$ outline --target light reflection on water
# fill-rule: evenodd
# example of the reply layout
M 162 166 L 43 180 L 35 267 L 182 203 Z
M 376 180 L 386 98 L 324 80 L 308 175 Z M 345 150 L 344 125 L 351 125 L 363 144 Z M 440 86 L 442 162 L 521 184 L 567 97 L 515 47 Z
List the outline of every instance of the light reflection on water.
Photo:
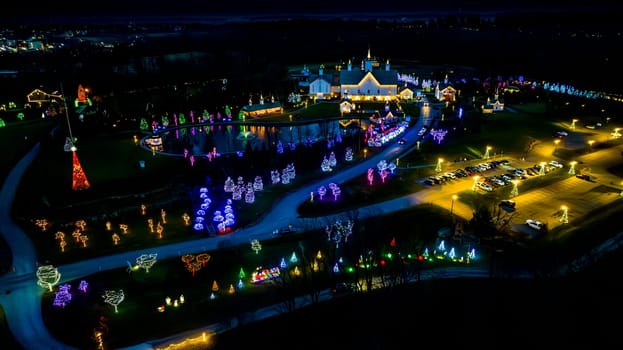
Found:
M 334 139 L 339 132 L 343 138 L 360 127 L 353 125 L 346 128 L 340 125 L 338 120 L 333 120 L 320 123 L 302 124 L 284 126 L 244 125 L 238 124 L 198 125 L 175 129 L 160 133 L 164 153 L 182 154 L 186 148 L 190 154 L 199 155 L 205 154 L 212 151 L 215 146 L 218 153 L 226 153 L 244 152 L 249 147 L 256 150 L 267 149 L 274 149 L 280 140 L 284 147 L 291 144 L 297 145 Z M 367 122 L 363 122 L 361 126 L 366 126 Z

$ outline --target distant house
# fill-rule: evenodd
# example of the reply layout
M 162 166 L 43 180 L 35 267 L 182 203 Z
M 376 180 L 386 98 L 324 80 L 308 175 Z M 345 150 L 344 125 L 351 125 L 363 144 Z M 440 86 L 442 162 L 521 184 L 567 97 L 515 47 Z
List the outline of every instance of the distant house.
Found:
M 438 99 L 441 101 L 455 102 L 456 98 L 456 92 L 458 91 L 451 86 L 449 85 L 439 91 L 439 95 Z
M 342 114 L 346 114 L 350 113 L 355 110 L 356 107 L 354 103 L 351 101 L 347 99 L 343 99 L 340 103 L 340 113 Z
M 34 107 L 40 107 L 52 103 L 61 103 L 64 97 L 57 91 L 51 92 L 53 93 L 48 93 L 40 89 L 35 89 L 27 95 L 27 103 Z
M 492 99 L 488 98 L 486 104 L 482 106 L 482 112 L 485 113 L 489 113 L 500 112 L 504 110 L 504 103 L 503 99 L 499 98 L 498 95 L 495 95 L 494 99 Z
M 327 74 L 321 66 L 317 75 L 310 75 L 309 82 L 309 97 L 315 99 L 323 99 L 339 97 L 352 101 L 386 101 L 398 99 L 398 71 L 390 69 L 389 61 L 386 62 L 384 68 L 380 68 L 381 66 L 376 58 L 371 57 L 369 49 L 367 56 L 362 62 L 360 69 L 354 69 L 350 59 L 346 69 L 339 68 L 332 74 Z
M 414 91 L 407 87 L 400 89 L 399 95 L 401 100 L 410 100 L 414 98 Z
M 398 88 L 398 74 L 396 70 L 390 69 L 389 61 L 386 62 L 384 69 L 380 69 L 379 63 L 376 59 L 371 57 L 369 49 L 367 56 L 362 62 L 360 70 L 354 70 L 349 59 L 347 70 L 340 70 L 340 95 L 355 101 L 361 100 L 368 101 L 387 101 L 396 99 Z
M 243 106 L 241 110 L 246 117 L 250 117 L 255 118 L 272 114 L 276 114 L 283 113 L 283 106 L 278 102 L 272 101 L 268 103 L 265 103 L 263 97 L 260 97 L 260 101 L 259 104 L 252 104 L 252 101 L 250 100 L 248 105 Z
M 309 97 L 315 99 L 327 99 L 335 97 L 339 91 L 334 87 L 338 84 L 336 80 L 336 76 L 333 74 L 328 74 L 324 73 L 324 66 L 321 66 L 317 75 L 311 75 L 309 85 Z

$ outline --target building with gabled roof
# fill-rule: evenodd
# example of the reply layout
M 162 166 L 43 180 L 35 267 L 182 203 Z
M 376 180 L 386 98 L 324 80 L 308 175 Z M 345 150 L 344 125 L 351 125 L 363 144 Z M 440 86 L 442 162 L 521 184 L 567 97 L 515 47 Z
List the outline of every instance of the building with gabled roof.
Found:
M 378 60 L 370 55 L 370 50 L 368 50 L 367 58 L 362 61 L 360 69 L 353 69 L 350 59 L 346 70 L 340 70 L 339 74 L 340 90 L 340 95 L 345 98 L 349 98 L 355 101 L 361 100 L 368 101 L 386 101 L 396 99 L 398 94 L 398 74 L 396 70 L 390 69 L 389 59 L 387 60 L 384 69 L 381 69 Z
M 272 100 L 268 103 L 264 102 L 263 96 L 260 96 L 259 104 L 253 104 L 250 98 L 249 104 L 242 107 L 241 110 L 245 117 L 249 117 L 256 118 L 272 114 L 276 114 L 283 113 L 283 106 L 277 101 Z
M 55 91 L 48 93 L 38 88 L 27 94 L 27 98 L 28 104 L 33 105 L 40 107 L 45 104 L 53 103 L 61 103 L 63 99 L 62 94 L 57 91 Z
M 315 99 L 328 99 L 337 97 L 339 94 L 339 76 L 336 74 L 328 74 L 324 72 L 324 65 L 321 65 L 317 75 L 310 75 L 309 86 L 309 97 Z

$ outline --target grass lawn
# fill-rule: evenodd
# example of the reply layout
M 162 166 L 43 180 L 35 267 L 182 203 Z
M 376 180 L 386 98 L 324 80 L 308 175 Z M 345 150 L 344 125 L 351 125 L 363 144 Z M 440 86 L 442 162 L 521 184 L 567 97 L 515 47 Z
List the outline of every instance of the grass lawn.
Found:
M 0 181 L 4 181 L 5 178 L 14 165 L 38 142 L 48 134 L 57 124 L 56 120 L 52 118 L 47 119 L 27 120 L 28 121 L 8 123 L 6 127 L 0 127 L 0 146 L 3 151 L 0 160 Z
M 403 212 L 374 219 L 367 219 L 357 223 L 352 237 L 337 249 L 334 242 L 328 242 L 325 232 L 312 232 L 261 242 L 262 250 L 255 254 L 250 245 L 209 252 L 210 258 L 207 264 L 192 275 L 180 258 L 158 261 L 148 273 L 141 269 L 128 273 L 125 268 L 92 275 L 85 279 L 90 284 L 86 294 L 77 290 L 80 281 L 69 282 L 75 292 L 72 300 L 65 308 L 53 307 L 54 293 L 46 293 L 42 301 L 46 324 L 59 339 L 80 348 L 87 348 L 93 329 L 103 315 L 109 330 L 107 340 L 113 348 L 168 335 L 238 316 L 241 312 L 280 302 L 289 296 L 306 294 L 315 289 L 328 287 L 337 281 L 355 282 L 357 274 L 347 272 L 349 266 L 353 267 L 365 247 L 380 247 L 374 254 L 375 260 L 384 257 L 388 261 L 385 272 L 390 275 L 399 271 L 387 254 L 415 257 L 428 247 L 433 252 L 438 229 L 448 224 L 447 214 L 435 206 L 422 205 Z M 290 265 L 282 271 L 280 282 L 256 285 L 250 282 L 251 273 L 259 267 L 268 268 L 279 265 L 283 258 Z M 115 314 L 113 306 L 106 304 L 101 297 L 105 290 L 124 290 L 125 299 L 119 306 L 119 312 Z M 165 304 L 165 298 L 179 299 L 184 294 L 185 303 L 179 307 L 165 306 L 165 312 L 158 312 L 157 307 Z M 296 264 L 304 273 L 297 279 L 283 273 L 292 270 Z M 331 272 L 338 258 L 342 258 L 342 274 L 337 275 Z M 415 260 L 406 259 L 407 269 L 413 273 Z M 451 262 L 433 261 L 424 265 L 430 267 Z M 319 272 L 311 273 L 312 262 L 317 264 Z M 298 259 L 297 264 L 290 260 L 294 253 Z M 397 243 L 394 248 L 389 244 L 394 237 Z M 379 273 L 379 265 L 374 264 L 374 272 Z M 214 280 L 220 288 L 214 292 Z M 240 288 L 238 284 L 241 278 L 244 286 Z M 230 294 L 230 284 L 235 290 Z M 216 298 L 209 298 L 213 292 Z M 318 250 L 322 256 L 318 260 Z M 418 225 L 409 224 L 418 221 Z

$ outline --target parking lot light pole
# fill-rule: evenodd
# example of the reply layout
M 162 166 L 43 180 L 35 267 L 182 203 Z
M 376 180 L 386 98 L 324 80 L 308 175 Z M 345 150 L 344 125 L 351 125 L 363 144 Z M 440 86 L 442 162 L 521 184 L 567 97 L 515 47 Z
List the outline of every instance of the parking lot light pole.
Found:
M 568 170 L 569 175 L 575 175 L 575 166 L 577 163 L 576 161 L 572 161 L 571 163 L 570 161 L 570 167 L 569 172 Z
M 458 198 L 457 195 L 452 195 L 451 207 L 450 214 L 453 222 L 454 222 L 453 211 L 454 201 Z
M 441 164 L 443 163 L 443 159 L 442 158 L 438 158 L 438 160 L 435 170 L 436 172 L 440 172 L 442 171 L 442 167 Z
M 512 180 L 513 187 L 510 194 L 512 195 L 510 196 L 516 197 L 518 194 L 518 185 L 519 181 L 517 180 Z
M 568 207 L 563 205 L 561 208 L 562 212 L 562 213 L 561 217 L 560 222 L 564 224 L 567 223 L 568 223 Z
M 483 159 L 488 160 L 490 157 L 490 150 L 493 148 L 489 146 L 487 146 L 486 149 L 486 151 L 483 157 Z
M 473 190 L 471 191 L 476 191 L 477 187 L 477 185 L 479 177 L 478 175 L 474 176 L 473 179 L 474 181 L 471 189 Z

